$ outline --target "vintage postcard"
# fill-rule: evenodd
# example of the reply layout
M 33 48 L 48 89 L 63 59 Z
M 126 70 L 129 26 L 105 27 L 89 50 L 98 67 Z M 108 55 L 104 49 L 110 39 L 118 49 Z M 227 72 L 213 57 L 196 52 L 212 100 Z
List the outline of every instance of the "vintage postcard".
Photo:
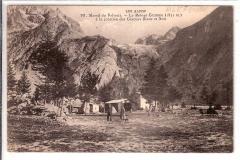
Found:
M 234 7 L 230 5 L 221 6 L 217 5 L 140 5 L 38 5 L 12 4 L 6 6 L 6 14 L 7 102 L 6 110 L 7 118 L 7 152 L 54 152 L 97 153 L 102 152 L 133 153 L 232 153 L 234 149 L 233 132 L 233 113 L 234 109 L 233 100 L 233 41 Z

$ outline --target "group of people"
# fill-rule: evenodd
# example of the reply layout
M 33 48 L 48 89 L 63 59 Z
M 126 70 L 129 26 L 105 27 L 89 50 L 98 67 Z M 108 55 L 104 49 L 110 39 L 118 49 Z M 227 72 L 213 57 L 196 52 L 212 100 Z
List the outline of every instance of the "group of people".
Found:
M 126 111 L 123 104 L 124 103 L 120 103 L 120 108 L 119 106 L 120 110 L 120 113 L 119 111 L 120 115 L 120 119 L 123 121 L 126 121 L 127 119 Z M 107 121 L 112 121 L 112 115 L 113 107 L 110 103 L 107 107 Z

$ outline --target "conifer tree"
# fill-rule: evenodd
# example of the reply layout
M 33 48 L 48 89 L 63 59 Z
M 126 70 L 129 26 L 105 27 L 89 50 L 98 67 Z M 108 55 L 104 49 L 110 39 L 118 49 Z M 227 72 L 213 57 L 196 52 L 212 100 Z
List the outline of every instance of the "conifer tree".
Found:
M 185 68 L 182 69 L 182 74 L 178 82 L 178 85 L 181 90 L 182 94 L 182 100 L 188 103 L 195 103 L 196 99 L 196 92 L 193 81 L 193 77 L 190 70 Z
M 148 70 L 147 70 L 145 75 L 144 77 L 144 81 L 142 86 L 140 90 L 141 90 L 141 94 L 150 101 L 153 102 L 151 101 L 156 101 L 157 99 L 156 81 L 156 77 L 155 60 L 153 59 L 151 59 L 150 62 Z
M 172 103 L 177 100 L 180 100 L 182 98 L 182 94 L 175 88 L 176 87 L 170 86 L 168 90 L 167 98 L 168 102 L 172 102 Z
M 223 83 L 223 88 L 224 92 L 222 98 L 223 103 L 229 105 L 233 105 L 233 81 L 231 80 L 229 81 L 224 84 Z
M 8 63 L 7 78 L 8 95 L 8 100 L 7 104 L 9 108 L 10 107 L 15 106 L 17 101 L 16 102 L 15 96 L 16 98 L 16 92 L 17 80 L 15 78 L 15 74 L 14 69 L 12 65 L 12 63 Z
M 40 92 L 40 87 L 38 86 L 37 85 L 33 96 L 34 100 L 34 101 L 37 105 L 38 100 L 40 100 L 41 93 Z
M 56 42 L 49 42 L 41 45 L 36 52 L 33 53 L 30 58 L 31 63 L 33 64 L 32 69 L 39 72 L 43 76 L 42 80 L 43 84 L 39 86 L 40 94 L 40 99 L 44 99 L 45 101 L 54 100 L 58 101 L 59 100 L 65 96 L 66 97 L 71 97 L 76 95 L 76 87 L 77 87 L 74 82 L 73 73 L 68 65 L 68 58 L 66 54 L 61 51 L 58 47 Z
M 84 103 L 90 100 L 91 96 L 96 94 L 97 92 L 97 91 L 96 87 L 95 87 L 98 81 L 98 77 L 94 74 L 89 73 L 91 72 L 86 72 L 86 74 L 82 77 L 81 82 L 82 82 L 80 86 L 79 87 L 79 92 L 80 96 L 84 101 Z
M 203 104 L 205 104 L 209 105 L 210 108 L 216 101 L 218 95 L 216 90 L 213 90 L 210 85 L 208 81 L 209 80 L 205 81 L 202 88 L 200 92 L 200 99 Z
M 10 95 L 14 94 L 16 91 L 16 86 L 17 82 L 15 78 L 15 74 L 14 69 L 11 62 L 10 64 L 9 62 L 8 66 L 7 79 L 8 93 Z
M 160 66 L 160 67 L 157 71 L 156 76 L 157 74 L 156 79 L 156 83 L 155 81 L 156 86 L 156 90 L 157 98 L 160 102 L 165 103 L 166 103 L 167 99 L 167 96 L 169 87 L 167 82 L 168 76 L 166 71 L 165 70 L 164 66 Z
M 154 59 L 151 59 L 149 67 L 144 78 L 144 80 L 145 80 L 141 89 L 141 93 L 149 100 L 155 102 L 155 106 L 157 106 L 157 101 L 159 101 L 162 103 L 166 103 L 167 100 L 168 86 L 167 82 L 168 76 L 165 70 L 164 66 L 156 67 L 156 63 Z
M 30 92 L 30 88 L 31 84 L 29 80 L 25 71 L 23 71 L 22 74 L 21 78 L 18 80 L 17 87 L 17 93 L 20 95 L 22 95 Z

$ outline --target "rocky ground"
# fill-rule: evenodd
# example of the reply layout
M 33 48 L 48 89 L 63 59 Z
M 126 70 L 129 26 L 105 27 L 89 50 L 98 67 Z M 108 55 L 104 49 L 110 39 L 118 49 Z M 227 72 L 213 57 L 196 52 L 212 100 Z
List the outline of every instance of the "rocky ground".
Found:
M 162 113 L 159 115 L 153 115 L 149 116 L 145 113 L 130 113 L 128 122 L 121 122 L 118 116 L 114 116 L 112 122 L 107 122 L 105 116 L 84 116 L 74 115 L 67 119 L 65 123 L 38 116 L 24 116 L 8 115 L 8 150 L 14 152 L 28 151 L 41 152 L 233 152 L 233 123 L 231 114 L 216 117 L 202 116 L 198 114 L 180 114 Z

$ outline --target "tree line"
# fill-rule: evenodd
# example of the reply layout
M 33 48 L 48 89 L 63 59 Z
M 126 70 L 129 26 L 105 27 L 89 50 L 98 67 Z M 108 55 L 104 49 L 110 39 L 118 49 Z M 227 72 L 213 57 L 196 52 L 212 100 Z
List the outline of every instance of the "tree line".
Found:
M 151 103 L 155 102 L 155 107 L 157 104 L 157 102 L 160 102 L 162 107 L 163 107 L 170 103 L 181 103 L 186 104 L 186 103 L 194 105 L 197 104 L 210 105 L 208 106 L 221 104 L 222 105 L 232 105 L 232 81 L 225 82 L 220 84 L 220 86 L 216 84 L 217 85 L 211 85 L 208 78 L 201 83 L 196 86 L 190 72 L 183 69 L 182 72 L 181 77 L 177 79 L 177 83 L 174 84 L 169 81 L 169 76 L 165 69 L 164 65 L 158 66 L 156 59 L 151 59 L 149 66 L 144 77 L 144 81 L 142 86 L 140 90 L 142 95 Z
M 80 94 L 80 97 L 86 101 L 89 100 L 90 94 L 94 93 L 94 87 L 96 84 L 96 78 L 87 72 L 85 77 L 80 80 L 83 82 L 81 85 L 76 85 L 74 81 L 73 72 L 69 66 L 67 55 L 60 50 L 55 42 L 48 42 L 42 44 L 29 58 L 29 64 L 31 64 L 31 70 L 35 71 L 39 77 L 41 83 L 37 84 L 33 84 L 35 89 L 34 93 L 30 93 L 31 91 L 31 83 L 28 76 L 27 71 L 23 71 L 20 79 L 16 81 L 16 72 L 12 63 L 10 62 L 8 65 L 8 95 L 9 107 L 15 104 L 13 99 L 18 95 L 31 94 L 31 99 L 33 103 L 40 101 L 44 101 L 44 103 L 49 103 L 50 101 L 54 101 L 55 105 L 59 106 L 60 100 L 64 97 L 74 97 L 78 94 Z

